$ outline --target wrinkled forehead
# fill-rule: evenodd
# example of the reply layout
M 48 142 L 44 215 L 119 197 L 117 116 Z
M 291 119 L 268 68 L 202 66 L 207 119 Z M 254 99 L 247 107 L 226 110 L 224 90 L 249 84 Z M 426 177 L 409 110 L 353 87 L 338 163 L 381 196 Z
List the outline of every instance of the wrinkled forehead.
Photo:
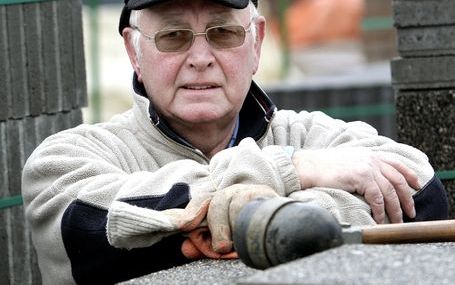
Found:
M 250 11 L 249 7 L 242 9 L 235 9 L 218 4 L 212 1 L 198 0 L 178 0 L 176 1 L 166 2 L 141 10 L 141 18 L 147 22 L 185 22 L 195 20 L 199 22 L 209 21 L 228 22 L 233 20 L 236 21 L 242 21 L 243 18 L 247 19 L 249 17 Z

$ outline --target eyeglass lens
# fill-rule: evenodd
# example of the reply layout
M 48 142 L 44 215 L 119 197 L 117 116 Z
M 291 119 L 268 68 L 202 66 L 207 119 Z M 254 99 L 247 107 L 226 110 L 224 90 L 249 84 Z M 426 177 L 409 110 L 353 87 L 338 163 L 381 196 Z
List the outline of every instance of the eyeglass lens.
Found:
M 171 52 L 184 51 L 189 49 L 194 41 L 194 37 L 200 35 L 205 35 L 207 40 L 214 48 L 221 49 L 238 47 L 243 44 L 245 37 L 246 30 L 241 26 L 231 25 L 233 26 L 220 26 L 208 28 L 205 33 L 199 33 L 195 34 L 192 30 L 187 29 L 175 30 L 168 30 L 160 31 L 155 34 L 155 42 L 158 50 L 165 52 Z

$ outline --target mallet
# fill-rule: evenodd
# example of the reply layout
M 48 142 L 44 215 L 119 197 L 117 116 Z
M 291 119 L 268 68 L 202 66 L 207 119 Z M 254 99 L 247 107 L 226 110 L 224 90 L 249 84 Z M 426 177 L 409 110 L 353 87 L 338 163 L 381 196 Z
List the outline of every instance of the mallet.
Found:
M 236 221 L 233 232 L 233 239 L 235 248 L 241 260 L 248 266 L 259 269 L 264 269 L 348 243 L 365 243 L 374 244 L 397 243 L 442 242 L 455 241 L 455 220 L 432 221 L 359 227 L 342 226 L 337 221 L 328 211 L 314 204 L 296 201 L 286 198 L 274 198 L 254 200 L 242 208 Z

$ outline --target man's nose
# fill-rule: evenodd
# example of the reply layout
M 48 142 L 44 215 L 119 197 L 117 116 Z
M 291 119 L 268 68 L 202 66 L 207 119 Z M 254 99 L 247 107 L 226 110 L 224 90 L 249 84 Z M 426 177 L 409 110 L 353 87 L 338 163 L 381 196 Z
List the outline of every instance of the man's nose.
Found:
M 198 71 L 202 71 L 207 68 L 213 66 L 214 62 L 215 62 L 215 58 L 213 54 L 213 49 L 208 42 L 205 36 L 205 33 L 196 34 L 192 45 L 188 51 L 189 54 L 187 60 L 190 67 L 194 68 Z

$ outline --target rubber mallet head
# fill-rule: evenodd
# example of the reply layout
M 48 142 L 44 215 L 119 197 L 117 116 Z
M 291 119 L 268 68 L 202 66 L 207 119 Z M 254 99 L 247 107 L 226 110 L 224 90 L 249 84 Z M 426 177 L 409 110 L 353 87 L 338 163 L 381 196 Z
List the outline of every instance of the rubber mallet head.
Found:
M 233 235 L 234 246 L 241 260 L 248 266 L 259 269 L 264 269 L 316 253 L 331 248 L 338 246 L 343 243 L 341 227 L 334 217 L 325 209 L 310 203 L 301 202 L 285 198 L 278 198 L 254 200 L 245 205 L 240 212 L 234 226 Z

